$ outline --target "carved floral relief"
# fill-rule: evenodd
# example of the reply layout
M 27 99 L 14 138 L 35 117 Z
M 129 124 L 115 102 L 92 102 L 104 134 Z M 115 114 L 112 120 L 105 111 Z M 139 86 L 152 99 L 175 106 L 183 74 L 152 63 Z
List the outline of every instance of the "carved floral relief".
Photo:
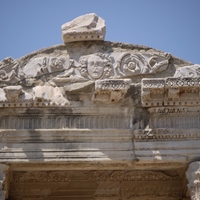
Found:
M 150 54 L 133 54 L 124 52 L 126 53 L 97 53 L 86 55 L 82 55 L 75 59 L 71 59 L 63 55 L 56 56 L 48 55 L 39 55 L 30 59 L 24 63 L 15 60 L 11 58 L 7 58 L 0 62 L 0 85 L 4 87 L 4 89 L 0 91 L 2 94 L 2 101 L 12 102 L 25 101 L 38 101 L 39 98 L 44 102 L 46 101 L 51 104 L 57 105 L 68 105 L 70 104 L 62 88 L 66 85 L 70 85 L 72 88 L 74 83 L 91 81 L 106 80 L 107 84 L 113 84 L 113 80 L 116 84 L 119 79 L 123 82 L 129 85 L 125 90 L 120 88 L 108 89 L 106 91 L 109 95 L 107 100 L 102 102 L 117 102 L 122 99 L 127 90 L 130 86 L 131 82 L 130 77 L 145 74 L 157 73 L 166 69 L 170 58 L 169 54 L 158 55 Z M 56 91 L 56 95 L 51 95 L 52 91 Z M 97 96 L 94 96 L 93 100 L 98 101 Z M 29 87 L 28 91 L 23 87 Z M 98 90 L 95 94 L 99 93 L 99 87 Z
M 20 74 L 21 76 L 19 69 L 19 63 L 10 57 L 7 58 L 6 58 L 1 62 L 0 63 L 0 81 L 1 85 L 3 83 L 8 84 L 6 83 L 14 84 L 20 81 Z

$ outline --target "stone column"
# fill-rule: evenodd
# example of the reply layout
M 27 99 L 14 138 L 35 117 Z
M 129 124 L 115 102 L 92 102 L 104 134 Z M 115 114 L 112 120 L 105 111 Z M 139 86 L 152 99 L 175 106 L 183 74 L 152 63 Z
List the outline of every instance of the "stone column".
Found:
M 200 161 L 196 161 L 198 162 L 194 162 L 190 164 L 188 169 L 186 173 L 186 176 L 189 183 L 187 184 L 189 185 L 187 185 L 190 192 L 191 200 L 200 200 Z
M 0 164 L 0 200 L 5 200 L 6 198 L 6 174 L 8 170 L 8 166 L 3 164 Z

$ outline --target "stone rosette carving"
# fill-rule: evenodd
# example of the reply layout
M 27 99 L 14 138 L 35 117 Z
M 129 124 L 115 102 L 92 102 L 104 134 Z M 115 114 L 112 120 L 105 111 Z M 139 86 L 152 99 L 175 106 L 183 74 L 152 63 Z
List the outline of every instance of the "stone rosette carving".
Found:
M 124 53 L 120 54 L 120 53 L 107 54 L 99 53 L 94 54 L 86 55 L 80 57 L 78 62 L 74 60 L 72 60 L 69 68 L 60 74 L 56 76 L 53 80 L 56 84 L 62 84 L 60 83 L 67 84 L 65 83 L 84 82 L 89 80 L 108 79 L 117 79 L 129 77 L 139 75 L 156 73 L 167 69 L 170 56 L 167 53 L 164 57 L 148 54 L 136 54 Z
M 170 57 L 171 57 L 170 54 L 165 54 L 165 56 L 146 54 L 137 54 L 125 53 L 121 55 L 120 59 L 116 61 L 115 68 L 115 76 L 119 77 L 120 76 L 124 77 L 127 76 L 137 75 L 146 74 L 151 74 L 163 71 L 167 69 Z
M 0 102 L 1 106 L 7 106 L 7 104 L 12 107 L 21 106 L 19 107 L 42 106 L 65 106 L 70 104 L 62 87 L 69 84 L 72 89 L 74 83 L 78 83 L 92 81 L 96 81 L 95 92 L 92 99 L 93 101 L 112 102 L 117 102 L 122 99 L 130 86 L 130 80 L 128 81 L 127 77 L 138 76 L 145 74 L 150 74 L 157 73 L 166 69 L 168 65 L 170 56 L 166 54 L 159 55 L 146 53 L 147 54 L 115 53 L 93 53 L 95 54 L 83 55 L 76 59 L 71 59 L 63 55 L 59 55 L 55 56 L 51 55 L 39 55 L 32 58 L 22 65 L 11 58 L 3 60 L 0 64 L 2 70 L 2 84 L 9 85 L 0 90 L 1 95 Z M 114 88 L 101 88 L 107 84 L 113 84 Z M 124 85 L 124 83 L 127 87 L 122 88 L 120 84 Z M 29 87 L 29 90 L 25 89 L 24 87 Z M 51 94 L 53 90 L 55 94 Z M 103 94 L 103 98 L 99 97 Z M 20 102 L 20 104 L 16 104 L 16 102 Z
M 117 79 L 139 75 L 157 73 L 166 70 L 169 60 L 170 56 L 167 54 L 160 55 L 148 54 L 114 53 L 107 54 L 105 53 L 96 53 L 87 55 L 82 55 L 77 59 L 71 59 L 63 55 L 54 56 L 52 55 L 39 55 L 34 57 L 29 60 L 25 64 L 21 64 L 11 58 L 7 58 L 0 62 L 0 78 L 1 84 L 8 85 L 22 85 L 22 83 L 26 86 L 31 87 L 36 85 L 43 81 L 43 84 L 50 81 L 62 83 L 66 84 L 70 84 L 76 82 L 84 82 L 89 80 L 108 79 Z M 40 82 L 36 83 L 38 79 Z
M 90 13 L 92 14 L 88 14 L 80 16 L 77 18 L 69 22 L 62 25 L 62 36 L 63 40 L 66 44 L 68 42 L 83 41 L 100 40 L 104 40 L 105 35 L 106 31 L 105 21 L 100 17 L 95 14 L 96 13 Z

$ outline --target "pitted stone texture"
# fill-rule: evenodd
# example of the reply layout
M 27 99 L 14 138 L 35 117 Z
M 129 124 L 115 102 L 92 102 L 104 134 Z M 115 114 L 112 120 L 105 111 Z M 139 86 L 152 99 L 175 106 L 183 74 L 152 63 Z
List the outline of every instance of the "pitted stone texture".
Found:
M 93 97 L 93 101 L 112 102 L 117 102 L 122 99 L 131 85 L 131 79 L 114 79 L 112 80 L 106 79 L 102 80 L 97 80 L 95 83 L 95 93 Z
M 193 64 L 195 65 L 185 66 L 181 68 L 177 69 L 174 75 L 174 77 L 179 77 L 177 78 L 184 77 L 189 77 L 196 78 L 200 76 L 200 65 L 198 64 Z
M 187 177 L 189 184 L 188 182 L 188 186 L 187 184 L 189 191 L 190 189 L 190 194 L 191 200 L 199 200 L 200 198 L 199 194 L 200 190 L 200 163 L 199 161 L 195 161 L 197 162 L 194 162 L 190 164 L 188 169 L 186 173 L 186 177 Z
M 69 103 L 67 99 L 65 98 L 63 93 L 64 93 L 62 88 L 49 86 L 37 86 L 33 88 L 34 96 L 34 100 L 40 102 L 49 102 L 50 104 L 57 105 L 68 105 Z
M 3 88 L 3 89 L 5 93 L 6 98 L 11 101 L 17 101 L 19 96 L 22 92 L 22 86 L 18 85 L 19 86 L 8 86 Z
M 69 22 L 62 25 L 62 36 L 64 43 L 72 42 L 77 41 L 81 41 L 100 40 L 104 40 L 105 35 L 106 31 L 105 21 L 101 18 L 96 15 L 95 13 L 93 13 L 89 14 L 83 15 Z
M 8 187 L 7 183 L 6 174 L 8 170 L 8 166 L 3 164 L 0 164 L 0 200 L 4 200 L 7 199 L 8 195 Z

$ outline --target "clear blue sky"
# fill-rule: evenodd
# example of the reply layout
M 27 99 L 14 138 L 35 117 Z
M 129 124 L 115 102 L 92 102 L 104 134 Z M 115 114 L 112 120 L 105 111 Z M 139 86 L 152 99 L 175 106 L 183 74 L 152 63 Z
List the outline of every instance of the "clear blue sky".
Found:
M 136 44 L 148 46 L 164 51 L 169 52 L 178 57 L 191 62 L 200 64 L 200 0 L 0 0 L 0 60 L 6 57 L 10 56 L 16 59 L 37 50 L 57 44 L 62 44 L 61 35 L 61 25 L 81 15 L 94 12 L 105 20 L 107 29 L 106 40 Z

